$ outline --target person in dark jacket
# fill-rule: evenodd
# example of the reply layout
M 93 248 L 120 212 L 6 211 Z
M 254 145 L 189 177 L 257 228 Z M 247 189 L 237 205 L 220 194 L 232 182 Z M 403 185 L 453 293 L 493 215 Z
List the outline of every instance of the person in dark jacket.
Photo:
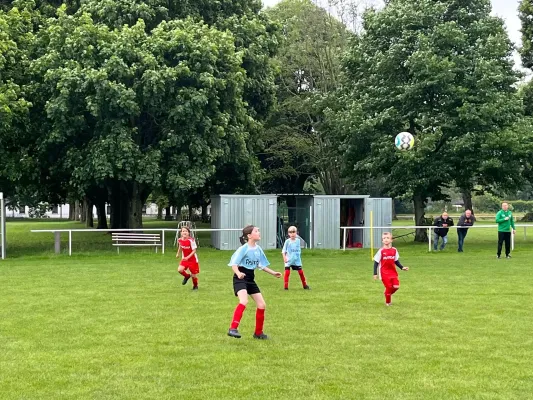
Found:
M 444 250 L 445 247 L 448 241 L 447 234 L 448 236 L 449 227 L 454 225 L 453 219 L 449 217 L 446 211 L 440 216 L 435 219 L 434 226 L 437 227 L 434 231 L 434 238 L 433 247 L 436 252 L 438 248 L 439 238 L 442 238 L 442 242 L 440 250 Z
M 460 217 L 457 226 L 458 226 L 457 230 L 458 238 L 458 252 L 463 252 L 464 240 L 468 232 L 468 228 L 473 226 L 476 220 L 476 219 L 471 210 L 467 209 Z

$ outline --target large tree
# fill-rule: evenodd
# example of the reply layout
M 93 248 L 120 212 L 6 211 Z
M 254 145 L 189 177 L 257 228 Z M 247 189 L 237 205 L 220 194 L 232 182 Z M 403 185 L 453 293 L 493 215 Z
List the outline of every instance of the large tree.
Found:
M 340 177 L 338 165 L 335 161 L 338 150 L 334 144 L 335 138 L 327 125 L 323 124 L 325 112 L 334 100 L 332 94 L 341 86 L 341 57 L 352 33 L 336 18 L 310 0 L 284 0 L 266 12 L 282 26 L 283 36 L 276 59 L 279 70 L 277 82 L 278 86 L 276 111 L 272 115 L 263 136 L 264 150 L 259 157 L 266 172 L 262 190 L 272 192 L 301 192 L 308 177 L 314 175 L 318 177 L 326 192 L 330 194 L 341 194 L 344 189 Z
M 258 135 L 274 101 L 274 77 L 270 60 L 276 48 L 276 26 L 260 13 L 261 3 L 257 1 L 218 2 L 146 1 L 19 1 L 3 4 L 14 12 L 23 11 L 32 15 L 37 38 L 27 59 L 31 79 L 21 83 L 31 102 L 27 131 L 31 132 L 31 141 L 23 148 L 32 164 L 27 177 L 40 188 L 44 182 L 62 197 L 83 199 L 88 206 L 95 204 L 102 210 L 105 200 L 112 204 L 112 227 L 142 227 L 141 213 L 142 205 L 152 190 L 163 190 L 169 198 L 176 198 L 223 179 L 226 187 L 241 187 L 256 181 L 257 169 L 253 154 L 257 149 Z M 11 123 L 8 133 L 10 141 L 3 141 L 4 147 L 18 140 Z M 12 151 L 14 161 L 22 159 Z M 51 18 L 39 18 L 43 13 Z
M 364 14 L 364 32 L 354 40 L 346 60 L 347 88 L 344 99 L 349 105 L 339 118 L 344 118 L 346 130 L 350 133 L 346 155 L 348 171 L 355 179 L 362 179 L 366 176 L 386 176 L 389 195 L 408 197 L 414 201 L 416 224 L 424 224 L 425 205 L 428 199 L 438 200 L 444 197 L 443 189 L 455 181 L 466 184 L 479 175 L 480 167 L 497 154 L 482 149 L 493 140 L 495 132 L 515 122 L 520 113 L 520 103 L 515 93 L 514 85 L 519 77 L 513 70 L 512 47 L 501 19 L 490 15 L 491 8 L 489 0 L 462 1 L 452 0 L 390 0 L 381 11 L 373 9 Z M 397 151 L 393 145 L 393 138 L 399 131 L 408 131 L 415 135 L 416 143 L 414 150 L 407 152 Z M 425 230 L 418 230 L 415 240 L 426 240 Z

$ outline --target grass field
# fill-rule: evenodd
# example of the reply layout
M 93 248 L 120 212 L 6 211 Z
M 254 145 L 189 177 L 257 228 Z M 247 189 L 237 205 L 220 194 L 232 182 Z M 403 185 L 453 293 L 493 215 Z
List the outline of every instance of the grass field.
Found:
M 267 302 L 265 332 L 273 338 L 268 341 L 252 340 L 255 310 L 250 302 L 240 328 L 243 338 L 238 340 L 225 336 L 237 300 L 232 293 L 230 269 L 226 265 L 231 253 L 201 248 L 199 254 L 201 264 L 200 291 L 192 292 L 190 284 L 182 287 L 173 253 L 155 254 L 147 250 L 127 249 L 117 256 L 111 247 L 109 237 L 101 234 L 80 234 L 74 245 L 75 256 L 54 255 L 51 234 L 28 234 L 29 230 L 80 225 L 57 222 L 28 223 L 14 222 L 8 224 L 10 259 L 0 263 L 0 399 L 408 399 L 533 399 L 533 337 L 532 238 L 525 239 L 519 230 L 513 260 L 495 259 L 495 231 L 471 230 L 466 238 L 465 253 L 457 254 L 455 232 L 450 233 L 451 243 L 444 252 L 428 253 L 426 244 L 397 241 L 403 263 L 412 269 L 400 274 L 401 289 L 393 298 L 393 307 L 385 308 L 382 283 L 373 281 L 369 250 L 339 251 L 304 250 L 303 259 L 311 291 L 302 291 L 297 274 L 291 274 L 291 290 L 284 292 L 282 281 L 261 272 L 257 279 Z M 279 251 L 266 252 L 275 269 L 281 270 Z

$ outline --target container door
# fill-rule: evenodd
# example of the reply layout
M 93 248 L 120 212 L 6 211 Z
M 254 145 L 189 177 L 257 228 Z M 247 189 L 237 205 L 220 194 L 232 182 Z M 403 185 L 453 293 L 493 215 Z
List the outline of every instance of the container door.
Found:
M 365 198 L 365 207 L 364 211 L 365 219 L 364 224 L 366 228 L 373 227 L 373 247 L 378 249 L 381 245 L 381 236 L 383 232 L 392 230 L 392 198 Z M 371 242 L 370 229 L 365 229 L 364 242 L 364 248 L 370 248 Z
M 340 198 L 331 196 L 323 196 L 321 197 L 315 197 L 313 203 L 313 225 L 312 238 L 313 248 L 324 249 L 340 249 Z

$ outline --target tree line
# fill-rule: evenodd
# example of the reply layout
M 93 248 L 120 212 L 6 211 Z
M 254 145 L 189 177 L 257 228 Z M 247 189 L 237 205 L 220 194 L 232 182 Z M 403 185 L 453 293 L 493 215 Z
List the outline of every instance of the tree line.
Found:
M 474 194 L 486 193 L 498 195 L 522 188 L 533 179 L 533 88 L 513 65 L 513 47 L 501 19 L 491 15 L 490 0 L 388 0 L 383 7 L 362 10 L 351 0 L 337 0 L 324 7 L 309 0 L 285 0 L 263 11 L 260 1 L 171 1 L 107 0 L 55 1 L 15 0 L 0 3 L 0 186 L 13 204 L 44 200 L 52 204 L 81 201 L 86 209 L 98 208 L 100 228 L 106 226 L 104 204 L 111 204 L 111 227 L 131 228 L 142 227 L 142 207 L 149 198 L 162 208 L 206 205 L 212 193 L 298 193 L 315 189 L 328 194 L 366 193 L 413 201 L 416 221 L 423 224 L 427 200 L 445 200 L 449 186 L 460 188 L 467 208 Z M 520 5 L 523 40 L 520 52 L 525 68 L 533 68 L 533 1 L 525 0 Z M 401 130 L 413 133 L 417 144 L 411 152 L 396 151 L 392 138 Z M 422 229 L 416 240 L 425 240 Z

